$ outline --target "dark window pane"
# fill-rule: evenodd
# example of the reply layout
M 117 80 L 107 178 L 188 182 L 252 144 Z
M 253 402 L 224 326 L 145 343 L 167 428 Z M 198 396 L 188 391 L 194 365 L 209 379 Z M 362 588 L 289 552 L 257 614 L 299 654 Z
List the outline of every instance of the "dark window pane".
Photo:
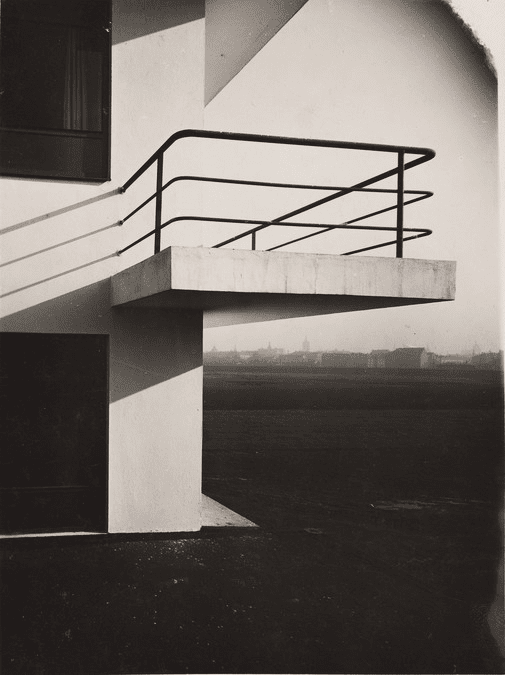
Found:
M 94 27 L 106 26 L 109 20 L 109 12 L 110 0 L 1 0 L 2 12 L 2 18 L 10 19 L 15 18 L 23 20 L 31 20 L 36 22 L 55 23 L 65 25 L 74 25 Z
M 1 125 L 12 128 L 59 129 L 64 128 L 64 112 L 66 41 L 67 27 L 53 24 L 41 24 L 16 20 L 11 22 L 2 33 L 2 104 Z
M 2 68 L 1 83 L 3 95 L 0 124 L 12 128 L 61 129 L 100 131 L 102 125 L 103 47 L 91 28 L 16 20 L 10 20 L 2 33 Z
M 110 2 L 105 0 L 1 0 L 1 13 L 0 124 L 3 130 L 0 163 L 1 170 L 7 174 L 82 179 L 108 179 L 108 109 L 109 105 L 110 37 L 109 23 Z M 21 132 L 32 130 L 60 132 L 60 136 L 35 137 Z M 20 130 L 16 136 L 6 135 L 7 130 Z M 89 133 L 93 135 L 86 139 L 79 136 Z
M 93 49 L 93 34 L 89 29 L 77 27 L 69 27 L 66 36 L 66 45 L 65 66 L 62 95 L 60 97 L 63 109 L 63 128 L 73 130 L 101 131 L 102 122 L 102 80 L 103 58 L 101 53 Z
M 0 337 L 0 462 L 0 532 L 52 531 L 65 529 L 84 530 L 106 530 L 107 469 L 108 337 L 104 335 L 76 335 L 3 333 Z
M 1 163 L 3 169 L 11 175 L 37 177 L 79 179 L 86 180 L 100 180 L 107 176 L 107 156 L 102 138 L 50 135 L 9 131 L 0 131 Z

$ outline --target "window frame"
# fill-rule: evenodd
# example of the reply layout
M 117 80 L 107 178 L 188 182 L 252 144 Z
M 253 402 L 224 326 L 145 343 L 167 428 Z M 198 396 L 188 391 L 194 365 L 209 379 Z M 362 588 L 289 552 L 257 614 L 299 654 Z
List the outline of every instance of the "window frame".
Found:
M 34 127 L 29 128 L 8 126 L 0 126 L 0 177 L 29 179 L 100 184 L 111 180 L 111 109 L 112 87 L 112 0 L 93 0 L 104 5 L 106 16 L 106 25 L 101 28 L 108 33 L 107 44 L 102 53 L 104 60 L 102 70 L 102 93 L 101 131 L 96 131 Z M 21 148 L 29 143 L 32 136 L 40 138 L 55 137 L 64 143 L 66 139 L 93 139 L 100 142 L 102 157 L 101 165 L 94 176 L 76 175 L 77 171 L 72 172 L 71 167 L 64 166 L 60 172 L 47 170 L 33 166 L 33 162 L 27 162 L 26 169 L 21 169 L 17 166 L 11 169 L 2 158 L 1 147 L 10 136 L 18 139 L 10 140 L 12 146 Z M 0 0 L 0 24 L 2 19 L 1 6 L 5 0 Z

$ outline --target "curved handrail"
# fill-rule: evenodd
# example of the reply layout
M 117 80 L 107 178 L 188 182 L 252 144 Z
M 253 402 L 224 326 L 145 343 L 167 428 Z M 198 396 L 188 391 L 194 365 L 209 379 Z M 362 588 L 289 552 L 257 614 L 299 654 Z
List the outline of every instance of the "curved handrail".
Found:
M 184 138 L 197 138 L 267 143 L 275 144 L 298 145 L 302 146 L 377 151 L 397 153 L 402 151 L 406 154 L 418 154 L 422 156 L 422 160 L 416 160 L 412 163 L 405 165 L 405 169 L 427 161 L 435 157 L 435 151 L 429 148 L 421 147 L 337 141 L 333 141 L 325 139 L 309 139 L 297 137 L 278 136 L 233 132 L 192 129 L 184 129 L 176 132 L 169 137 L 137 171 L 126 181 L 121 190 L 126 191 L 158 158 L 162 154 L 176 142 Z
M 168 225 L 179 220 L 197 220 L 255 224 L 255 228 L 218 244 L 214 247 L 223 246 L 251 234 L 254 248 L 256 231 L 275 225 L 299 225 L 291 222 L 285 223 L 288 219 L 356 191 L 392 193 L 397 195 L 396 205 L 353 219 L 350 223 L 397 209 L 397 223 L 396 228 L 397 236 L 396 240 L 346 253 L 344 255 L 389 245 L 396 243 L 398 258 L 403 256 L 403 241 L 431 234 L 431 230 L 422 230 L 422 234 L 407 238 L 403 237 L 403 231 L 421 231 L 403 228 L 403 210 L 404 206 L 432 196 L 430 191 L 404 190 L 403 179 L 405 171 L 432 159 L 435 155 L 434 150 L 422 147 L 353 142 L 266 135 L 193 129 L 185 129 L 172 134 L 140 168 L 125 182 L 119 191 L 124 192 L 155 163 L 157 163 L 157 184 L 155 192 L 119 222 L 124 223 L 156 198 L 155 228 L 118 252 L 123 253 L 150 236 L 155 235 L 155 253 L 160 250 L 161 230 Z M 163 163 L 164 153 L 178 141 L 185 138 L 196 138 L 326 148 L 395 153 L 399 157 L 396 167 L 349 187 L 327 186 L 259 181 L 252 181 L 229 178 L 216 178 L 204 176 L 177 176 L 163 184 Z M 176 182 L 181 180 L 283 188 L 318 190 L 329 190 L 333 193 L 269 221 L 254 221 L 247 219 L 228 219 L 181 216 L 161 224 L 162 192 Z M 398 185 L 396 190 L 391 189 L 369 188 L 371 184 L 398 175 Z M 312 226 L 324 228 L 319 231 L 281 244 L 268 250 L 273 250 L 339 227 L 326 224 Z M 421 196 L 411 200 L 404 201 L 404 194 L 416 194 Z M 405 162 L 405 154 L 417 154 L 417 158 Z M 369 226 L 358 229 L 385 229 Z

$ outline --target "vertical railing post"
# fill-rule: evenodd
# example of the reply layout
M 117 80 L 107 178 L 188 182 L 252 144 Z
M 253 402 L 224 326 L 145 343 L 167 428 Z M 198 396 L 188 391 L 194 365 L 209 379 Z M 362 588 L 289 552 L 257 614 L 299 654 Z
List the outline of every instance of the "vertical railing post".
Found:
M 251 234 L 252 243 L 251 244 L 251 250 L 256 250 L 256 233 L 254 230 Z
M 398 152 L 398 164 L 397 187 L 397 229 L 396 252 L 396 258 L 403 258 L 403 229 L 404 207 L 404 151 L 402 150 Z
M 161 246 L 161 232 L 162 210 L 162 197 L 163 175 L 163 153 L 160 153 L 157 160 L 157 177 L 156 192 L 155 215 L 155 224 L 154 247 L 154 254 L 160 252 Z

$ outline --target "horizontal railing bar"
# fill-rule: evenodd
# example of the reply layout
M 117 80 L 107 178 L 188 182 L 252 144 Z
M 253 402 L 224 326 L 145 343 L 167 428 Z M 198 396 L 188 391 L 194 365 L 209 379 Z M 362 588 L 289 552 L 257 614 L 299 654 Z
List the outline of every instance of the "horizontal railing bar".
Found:
M 396 203 L 395 205 L 381 209 L 347 221 L 348 225 L 378 215 L 397 209 Z M 332 228 L 326 227 L 326 229 L 285 242 L 267 250 L 270 251 L 279 249 L 288 245 L 294 243 L 316 236 L 330 230 Z M 432 195 L 423 195 L 404 202 L 404 206 L 420 201 L 427 198 Z M 385 228 L 383 229 L 397 230 L 396 226 L 391 228 Z M 409 231 L 422 231 L 420 230 L 416 230 L 411 228 Z M 376 230 L 380 228 L 372 228 Z M 406 231 L 408 228 L 404 228 Z
M 287 227 L 315 227 L 324 228 L 323 232 L 335 229 L 379 230 L 380 231 L 395 231 L 397 227 L 387 226 L 356 226 L 351 224 L 369 216 L 364 216 L 342 224 L 287 222 L 272 223 L 271 221 L 204 216 L 177 216 L 167 221 L 161 225 L 161 230 L 176 222 L 188 221 L 205 222 L 216 222 L 234 224 L 249 224 L 262 225 L 266 227 L 272 226 Z M 118 254 L 124 253 L 125 251 L 151 236 L 157 231 L 154 229 L 119 251 Z M 404 228 L 405 231 L 418 232 L 426 232 L 427 230 L 420 228 Z M 217 248 L 236 240 L 235 237 L 212 247 Z M 241 238 L 248 234 L 256 232 L 258 228 L 254 228 L 245 233 L 238 235 Z M 308 238 L 322 232 L 313 233 L 299 239 Z
M 354 188 L 359 187 L 364 187 L 389 177 L 399 174 L 400 170 L 402 171 L 402 177 L 405 170 L 426 161 L 426 158 L 421 157 L 416 160 L 412 160 L 402 166 L 398 166 L 393 169 L 373 177 L 353 186 Z M 338 193 L 319 200 L 299 209 L 276 219 L 273 222 L 287 219 L 306 211 L 350 193 L 347 189 Z M 322 234 L 326 230 L 320 230 L 322 231 L 306 236 L 302 238 L 305 239 Z M 382 210 L 381 213 L 398 207 L 398 204 L 391 208 Z M 284 244 L 268 250 L 275 250 L 288 244 Z M 402 194 L 404 194 L 403 183 L 402 184 Z M 402 207 L 404 206 L 403 197 L 402 199 Z M 410 201 L 419 201 L 417 199 Z M 372 215 L 378 215 L 378 212 Z M 301 240 L 300 237 L 296 242 Z M 293 241 L 288 243 L 295 243 Z
M 243 185 L 280 188 L 297 189 L 322 190 L 326 190 L 330 191 L 347 189 L 351 191 L 361 192 L 384 193 L 397 193 L 397 188 L 353 188 L 350 186 L 333 186 L 310 184 L 289 183 L 279 182 L 259 181 L 240 179 L 220 178 L 201 176 L 180 176 L 173 179 L 166 184 L 163 189 L 173 183 L 180 180 L 192 180 L 200 182 L 208 182 Z M 423 194 L 428 191 L 416 190 L 404 190 L 404 193 Z
M 247 219 L 237 219 L 213 217 L 195 216 L 177 216 L 167 221 L 161 225 L 161 229 L 162 229 L 176 222 L 184 221 L 211 222 L 218 222 L 236 224 L 262 224 L 266 227 L 270 226 L 270 221 L 255 220 Z M 152 230 L 124 248 L 118 251 L 118 254 L 121 254 L 133 247 L 155 233 L 156 230 Z M 257 228 L 249 231 L 249 234 L 256 231 Z M 246 235 L 241 233 L 240 238 Z M 215 246 L 216 248 L 220 246 Z
M 317 227 L 324 227 L 327 229 L 289 241 L 267 250 L 275 250 L 310 237 L 316 236 L 332 229 L 333 226 L 317 224 L 308 224 L 279 221 L 271 221 L 247 219 L 219 218 L 214 217 L 192 216 L 178 216 L 167 221 L 161 225 L 161 230 L 173 223 L 185 220 L 193 220 L 207 222 L 218 222 L 234 224 L 249 224 L 258 225 L 259 227 L 253 228 L 213 246 L 213 248 L 219 248 L 227 244 L 231 243 L 270 226 L 284 224 L 288 226 Z M 389 211 L 396 209 L 396 205 L 355 218 L 347 222 L 351 224 L 370 217 Z M 426 191 L 410 191 L 410 193 L 421 194 L 420 196 L 405 202 L 405 206 L 433 196 L 433 193 Z M 152 230 L 117 252 L 122 254 L 155 233 L 155 230 Z
M 358 249 L 340 254 L 340 255 L 345 256 L 363 252 L 396 244 L 397 240 L 396 239 L 391 241 Z M 428 236 L 432 234 L 432 230 L 427 230 L 419 234 L 402 238 L 403 242 Z M 402 230 L 407 232 L 407 227 Z
M 277 222 L 295 216 L 341 197 L 345 196 L 357 188 L 367 187 L 367 186 L 379 181 L 395 175 L 398 173 L 398 167 L 395 168 L 354 185 L 350 188 L 346 188 L 336 194 L 325 197 L 289 213 L 274 219 L 272 222 Z M 404 169 L 410 168 L 420 163 L 419 159 L 425 161 L 423 157 L 405 164 Z
M 161 229 L 175 222 L 186 220 L 198 220 L 210 222 L 219 222 L 235 224 L 254 224 L 260 226 L 249 230 L 213 246 L 213 248 L 219 248 L 229 243 L 231 243 L 272 225 L 281 225 L 284 221 L 270 221 L 246 219 L 216 218 L 217 217 L 183 216 L 178 216 L 167 221 L 161 225 Z M 413 190 L 408 193 L 415 194 L 420 194 L 421 196 L 405 202 L 405 206 L 410 204 L 433 196 L 433 193 L 428 191 L 415 191 Z M 156 230 L 152 230 L 122 249 L 117 252 L 121 254 L 143 241 L 153 234 Z M 353 219 L 347 223 L 352 223 L 395 209 L 396 205 Z M 325 229 L 320 232 L 313 233 L 302 238 L 295 239 L 278 246 L 274 248 L 280 248 L 309 237 L 324 233 Z M 306 224 L 301 226 L 315 227 L 319 226 L 331 229 L 328 225 L 322 225 Z M 286 223 L 286 225 L 295 226 L 302 225 L 298 223 Z
M 202 176 L 196 176 L 189 175 L 185 176 L 178 176 L 171 179 L 164 184 L 161 189 L 162 192 L 175 183 L 181 181 L 188 181 L 207 182 L 265 187 L 296 189 L 327 190 L 342 190 L 347 189 L 354 192 L 387 193 L 397 193 L 396 188 L 384 189 L 386 188 L 353 188 L 345 186 L 327 186 L 308 184 L 277 183 L 264 181 L 256 181 L 225 178 L 217 178 Z M 120 221 L 124 223 L 152 201 L 156 197 L 157 192 L 154 193 Z M 405 190 L 404 194 L 429 194 L 431 197 L 433 194 L 426 191 L 414 190 Z
M 312 147 L 358 150 L 397 153 L 401 151 L 407 154 L 416 154 L 421 155 L 420 160 L 427 161 L 435 156 L 434 150 L 428 148 L 368 143 L 337 141 L 279 136 L 273 136 L 245 133 L 190 129 L 185 129 L 175 133 L 166 140 L 153 154 L 122 186 L 122 190 L 126 191 L 158 158 L 162 154 L 177 141 L 184 138 L 197 138 L 238 141 Z
M 352 225 L 348 226 L 342 226 L 342 229 L 365 230 L 396 231 L 397 227 L 377 227 L 355 226 Z M 406 241 L 409 239 L 417 238 L 431 235 L 433 230 L 421 228 L 404 228 L 404 232 L 416 232 L 421 233 L 412 237 L 402 239 Z M 287 243 L 293 243 L 307 239 L 330 230 L 335 229 L 335 227 L 326 227 L 326 229 L 316 233 L 312 233 L 289 242 Z M 350 253 L 340 254 L 341 255 L 349 255 L 352 253 L 360 252 L 365 250 L 369 250 L 373 248 L 389 245 L 388 243 L 357 250 Z M 269 252 L 281 248 L 287 244 L 281 244 L 264 250 Z M 395 240 L 390 243 L 396 243 L 396 238 Z
M 394 167 L 393 169 L 374 176 L 368 179 L 343 190 L 337 193 L 310 203 L 305 206 L 273 219 L 270 223 L 280 222 L 305 212 L 311 209 L 339 198 L 345 196 L 358 188 L 368 187 L 370 185 L 395 175 L 398 173 L 398 167 Z M 405 169 L 419 163 L 419 159 L 405 164 Z M 214 247 L 219 247 L 230 242 L 222 242 Z M 258 231 L 265 228 L 269 226 L 259 226 Z M 247 232 L 242 236 L 246 236 L 252 232 Z
M 347 221 L 343 223 L 333 224 L 324 223 L 290 222 L 272 223 L 269 221 L 265 221 L 245 219 L 236 219 L 207 216 L 177 216 L 164 223 L 162 227 L 168 226 L 176 222 L 186 221 L 209 222 L 214 222 L 238 224 L 262 224 L 280 227 L 299 227 L 312 228 L 316 227 L 332 229 L 356 229 L 367 230 L 396 231 L 396 226 L 358 226 L 352 225 L 353 221 Z M 405 231 L 420 232 L 426 232 L 427 228 L 405 228 Z M 362 218 L 358 218 L 354 220 L 359 220 Z M 249 234 L 253 234 L 252 230 Z

